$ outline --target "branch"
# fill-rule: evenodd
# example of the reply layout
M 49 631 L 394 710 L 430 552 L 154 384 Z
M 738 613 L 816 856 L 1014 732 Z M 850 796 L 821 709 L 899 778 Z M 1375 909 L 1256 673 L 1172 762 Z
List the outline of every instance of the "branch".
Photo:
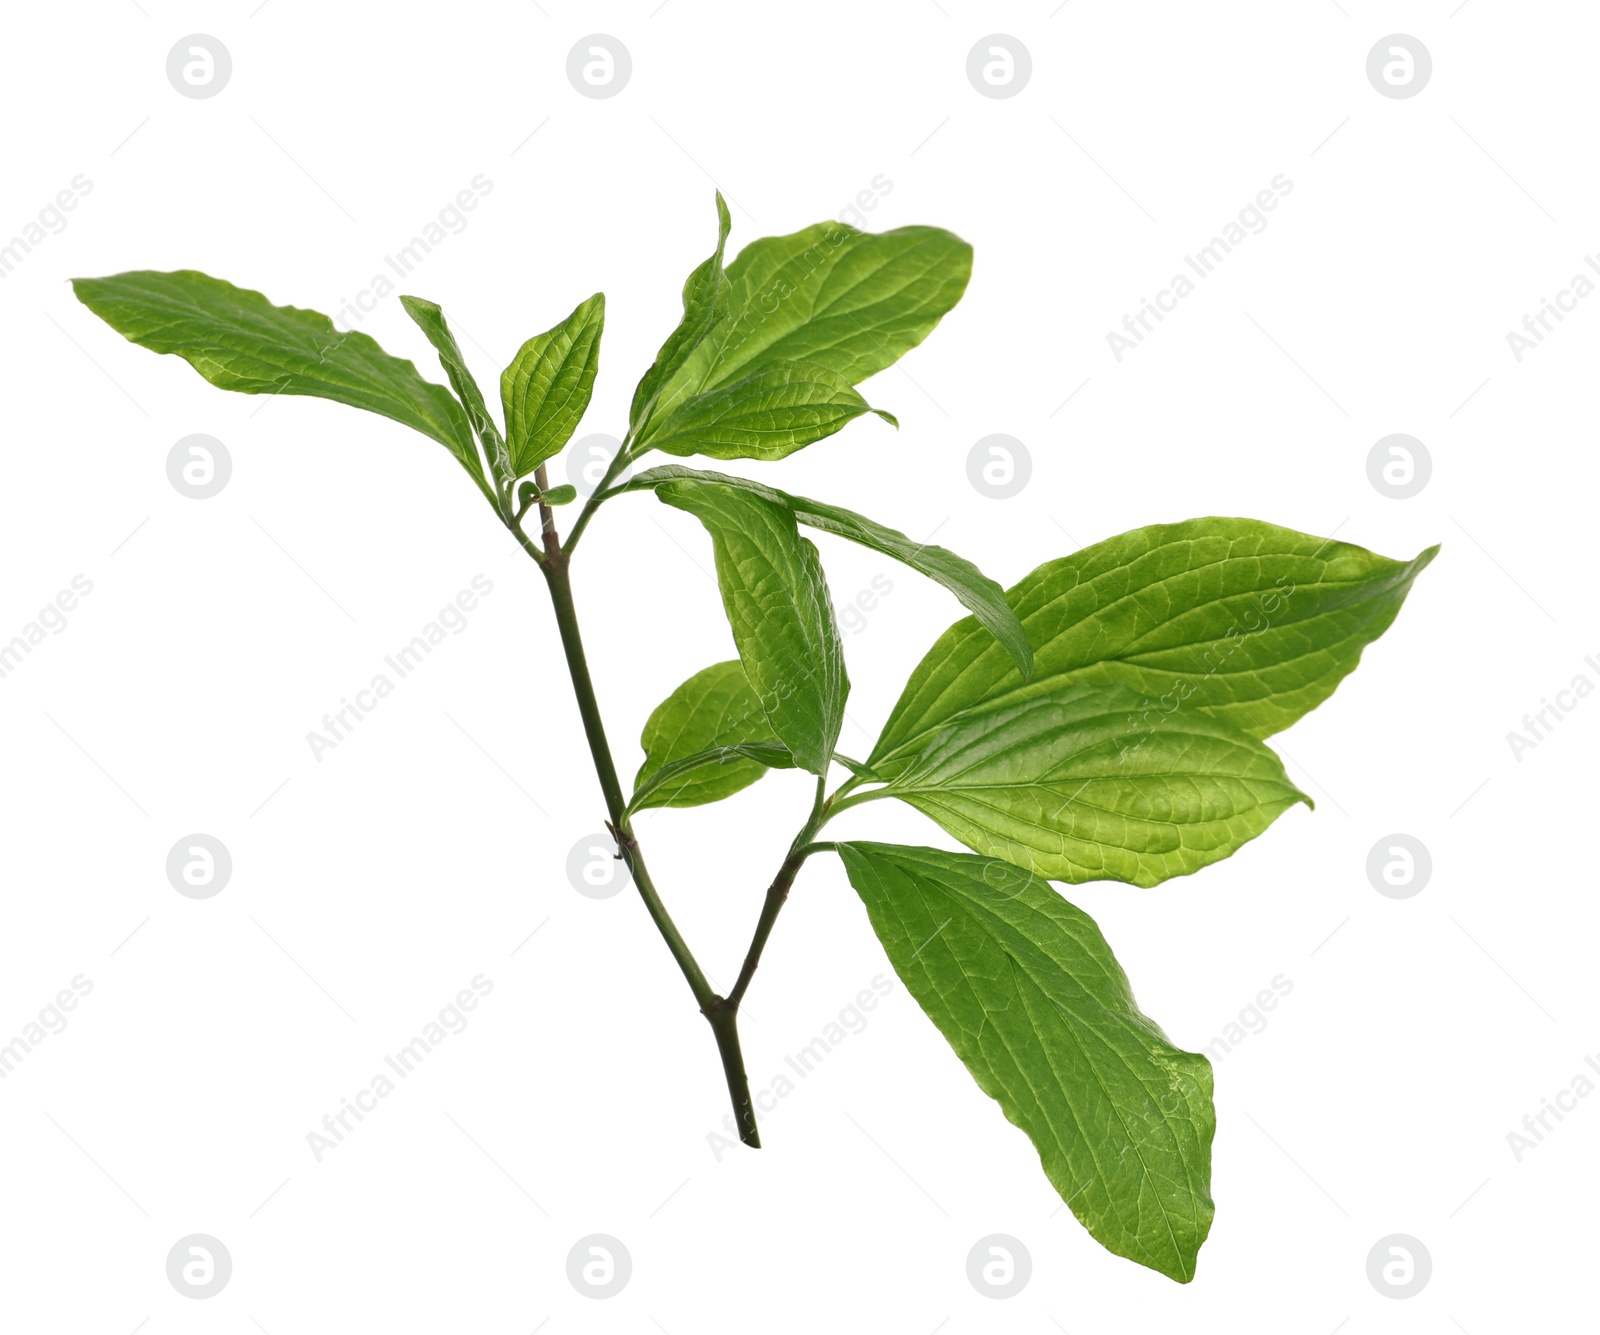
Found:
M 550 507 L 540 500 L 543 555 L 515 522 L 509 524 L 528 554 L 538 562 L 546 578 L 579 711 L 609 817 L 608 824 L 637 891 L 686 980 L 715 1037 L 743 1144 L 759 1147 L 759 1135 L 737 1030 L 737 1005 L 716 994 L 656 891 L 632 827 L 590 674 L 578 624 L 569 575 L 571 537 L 563 550 Z M 534 475 L 541 494 L 547 485 L 543 466 Z
M 632 461 L 628 454 L 632 438 L 632 431 L 622 443 L 603 477 L 583 506 L 569 534 L 565 549 L 570 554 L 599 506 L 608 498 L 608 489 L 618 474 Z
M 726 1000 L 736 1009 L 752 981 L 768 938 L 802 866 L 815 847 L 810 840 L 831 815 L 832 798 L 824 799 L 825 779 L 819 776 L 811 815 L 793 842 L 788 855 L 768 889 L 747 954 L 735 984 Z

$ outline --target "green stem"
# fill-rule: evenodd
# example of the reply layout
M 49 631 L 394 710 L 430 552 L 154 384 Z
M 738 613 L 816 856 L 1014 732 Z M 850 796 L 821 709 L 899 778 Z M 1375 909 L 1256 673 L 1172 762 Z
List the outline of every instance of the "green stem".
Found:
M 830 808 L 837 811 L 837 805 L 845 799 L 857 788 L 863 783 L 871 781 L 859 775 L 853 775 L 845 780 L 829 799 Z
M 831 800 L 825 799 L 825 780 L 819 776 L 812 811 L 806 823 L 793 842 L 789 853 L 768 889 L 747 954 L 735 984 L 727 999 L 736 1010 L 752 981 L 766 943 L 796 878 L 806 859 L 813 850 L 811 839 L 829 817 Z
M 707 1012 L 722 1062 L 741 1142 L 752 1148 L 760 1148 L 761 1144 L 756 1118 L 756 1112 L 751 1096 L 737 1028 L 737 1003 L 719 998 L 716 1008 Z
M 851 793 L 847 796 L 843 796 L 857 780 L 853 780 L 841 788 L 840 793 L 835 795 L 841 798 L 833 804 L 831 814 L 836 815 L 851 808 L 888 795 L 888 787 L 883 787 Z
M 737 1030 L 737 1002 L 720 997 L 712 988 L 656 890 L 630 822 L 624 796 L 606 735 L 579 629 L 569 573 L 570 545 L 563 551 L 549 506 L 540 503 L 543 554 L 514 522 L 507 523 L 526 551 L 538 562 L 545 575 L 581 719 L 608 812 L 610 828 L 632 880 L 657 929 L 675 959 L 715 1036 L 742 1142 L 756 1148 L 760 1142 Z M 535 476 L 542 493 L 547 480 L 542 467 Z
M 566 553 L 557 549 L 554 555 L 546 554 L 544 569 L 581 718 L 609 816 L 609 824 L 633 881 L 658 929 L 678 963 L 702 1011 L 708 1012 L 718 999 L 656 891 L 626 813 L 626 803 L 604 729 L 577 622 Z
M 629 437 L 624 440 L 602 479 L 582 508 L 568 536 L 564 550 L 570 555 L 595 512 L 608 497 L 607 491 L 614 479 L 630 461 L 628 452 L 632 437 L 631 431 Z

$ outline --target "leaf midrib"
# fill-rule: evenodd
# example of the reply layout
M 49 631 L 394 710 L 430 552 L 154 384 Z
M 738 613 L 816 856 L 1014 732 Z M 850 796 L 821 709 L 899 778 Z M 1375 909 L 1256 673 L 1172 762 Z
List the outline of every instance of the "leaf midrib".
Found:
M 1076 1046 L 1083 1066 L 1087 1067 L 1107 1104 L 1112 1110 L 1139 1159 L 1142 1180 L 1157 1203 L 1178 1266 L 1187 1279 L 1192 1273 L 1184 1263 L 1182 1250 L 1177 1241 L 1170 1214 L 1162 1200 L 1162 1193 L 1143 1153 L 1141 1142 L 1132 1134 L 1120 1107 L 1084 1047 L 1082 1039 L 1072 1030 L 1072 1023 L 1080 1023 L 1091 1032 L 1097 1033 L 1105 1047 L 1123 1066 L 1135 1083 L 1148 1092 L 1150 1088 L 1138 1075 L 1121 1052 L 1088 1021 L 1078 1019 L 1051 998 L 1029 969 L 1021 962 L 990 924 L 994 916 L 968 910 L 967 919 L 992 940 L 1000 950 L 1015 974 L 1019 972 L 1027 978 L 1038 998 L 1057 1009 L 1069 1022 L 1064 1028 Z M 1045 1065 L 1062 1097 L 1062 1106 L 1069 1115 L 1096 1170 L 1097 1182 L 1109 1210 L 1116 1215 L 1125 1236 L 1136 1240 L 1140 1237 L 1137 1229 L 1128 1227 L 1115 1193 L 1109 1188 L 1110 1179 L 1091 1137 L 1086 1134 L 1065 1086 L 1047 1060 Z M 979 1000 L 966 970 L 947 945 L 941 945 L 944 954 L 960 977 L 975 1009 L 984 1016 L 984 1024 L 989 1025 L 988 1013 Z M 945 901 L 970 905 L 971 901 L 930 876 L 926 882 L 908 875 L 927 905 L 927 890 L 923 887 L 930 884 Z M 1035 1095 L 1035 1100 L 1064 1164 L 1070 1163 L 1072 1156 L 1053 1119 L 1042 1111 L 1046 1105 Z M 1031 1090 L 1037 1090 L 1025 1062 L 1019 1060 L 1003 1029 L 995 1025 L 994 1031 L 1018 1072 L 1023 1075 Z M 1195 1198 L 1193 1189 L 1194 1180 L 1185 1155 L 1174 1146 L 1175 1154 L 1183 1164 L 1191 1199 Z M 894 910 L 903 930 L 908 926 L 889 894 L 883 898 Z M 1030 1010 L 1029 1023 L 1037 1036 L 1037 1026 Z M 935 990 L 939 989 L 924 967 L 924 973 Z M 1006 929 L 1020 937 L 1020 931 L 1005 923 Z M 998 1082 L 996 1074 L 990 1066 L 989 1075 Z M 1106 1007 L 1095 1002 L 1101 1011 L 1107 1011 Z M 980 1029 L 972 1041 L 977 1045 Z M 1022 937 L 1025 944 L 1032 944 Z
M 961 714 L 977 708 L 1010 702 L 1019 694 L 1051 678 L 1089 670 L 1103 664 L 1122 663 L 1148 671 L 1162 671 L 1177 675 L 1176 670 L 1155 666 L 1128 656 L 1126 646 L 1120 651 L 1071 667 L 1064 667 L 1036 676 L 1029 682 L 1020 681 L 1000 693 L 981 697 L 979 701 L 962 709 Z M 951 696 L 969 675 L 976 672 L 994 650 L 994 646 L 986 645 L 921 709 L 924 716 L 935 713 L 946 699 Z M 908 751 L 920 749 L 920 743 L 949 724 L 949 719 L 928 726 L 898 742 L 890 752 L 869 757 L 869 763 L 876 765 L 889 762 Z M 1276 627 L 1308 624 L 1333 613 L 1359 607 L 1377 600 L 1393 589 L 1393 581 L 1368 597 L 1354 600 L 1334 609 L 1322 608 L 1308 615 L 1277 622 Z M 1085 617 L 1063 628 L 1053 639 L 1065 635 L 1127 601 L 1134 601 L 1136 612 L 1142 610 L 1133 591 L 1127 590 L 1110 602 L 1097 606 Z M 1019 617 L 1025 633 L 1032 618 L 1061 602 L 1088 585 L 1114 574 L 1113 570 L 1064 590 L 1028 613 L 1026 618 Z M 1240 558 L 1227 557 L 1173 574 L 1139 587 L 1140 593 L 1193 573 Z M 1222 603 L 1231 597 L 1246 596 L 1242 593 L 1213 597 L 1189 609 L 1183 614 L 1198 613 Z M 1203 642 L 1197 639 L 1155 650 L 1140 651 L 1140 655 L 1179 652 Z M 1208 673 L 1207 675 L 1260 679 L 1255 669 Z M 1362 585 L 1360 580 L 1318 582 L 1315 587 L 1341 589 Z M 1328 645 L 1281 661 L 1285 663 L 1294 662 L 1320 652 L 1330 652 L 1335 646 Z M 1405 563 L 1398 573 L 1402 575 L 1416 563 Z M 1171 624 L 1158 619 L 1153 629 Z M 1127 566 L 1115 568 L 1126 572 Z M 1196 540 L 1184 539 L 1190 543 Z
M 1078 760 L 1108 745 L 1109 739 L 1101 737 L 1059 757 L 1046 772 L 1028 783 L 992 782 L 963 785 L 956 781 L 979 765 L 1001 761 L 1037 743 L 1045 729 L 1001 744 L 998 749 L 976 756 L 951 774 L 951 782 L 938 784 L 939 789 L 968 787 L 994 788 L 1037 785 L 1049 774 L 1072 761 Z M 1173 727 L 1163 734 L 1163 740 L 1177 737 L 1214 742 L 1259 763 L 1261 756 L 1252 746 L 1214 732 Z M 1127 777 L 1130 782 L 1155 779 L 1200 777 L 1250 779 L 1255 775 L 1164 769 L 1158 774 L 1135 773 Z M 1097 714 L 1087 718 L 1057 725 L 1050 732 L 1060 733 L 1071 732 L 1080 722 L 1091 723 L 1109 719 L 1111 715 Z M 925 773 L 912 772 L 915 777 L 910 779 L 905 772 L 889 782 L 890 790 L 925 780 Z M 985 737 L 976 737 L 953 754 L 958 755 L 983 744 Z M 951 720 L 947 728 L 978 711 L 968 709 Z M 1120 777 L 1111 773 L 1082 776 L 1091 781 Z M 930 767 L 948 762 L 934 756 L 929 761 Z M 1261 743 L 1256 743 L 1270 755 L 1276 755 Z
M 717 390 L 767 360 L 777 359 L 772 351 L 819 318 L 836 318 L 829 313 L 850 292 L 863 286 L 892 263 L 897 263 L 942 239 L 937 233 L 922 235 L 907 250 L 879 259 L 871 273 L 842 288 L 823 305 L 820 300 L 839 277 L 839 263 L 837 259 L 813 296 L 807 317 L 764 346 L 747 360 L 718 376 L 729 345 L 727 336 L 720 340 L 706 372 L 695 389 L 695 394 Z M 909 281 L 893 292 L 878 296 L 868 305 L 838 313 L 861 325 L 857 316 L 902 294 L 913 284 Z M 752 291 L 741 300 L 737 316 L 731 309 L 720 318 L 728 322 L 728 337 L 736 330 L 758 294 Z M 772 278 L 780 277 L 795 261 L 791 258 L 774 271 Z M 936 267 L 936 260 L 927 263 L 917 276 L 918 282 Z M 859 238 L 871 235 L 860 232 L 853 245 L 860 245 Z M 928 303 L 920 302 L 915 309 L 919 311 Z M 706 337 L 715 337 L 714 327 Z

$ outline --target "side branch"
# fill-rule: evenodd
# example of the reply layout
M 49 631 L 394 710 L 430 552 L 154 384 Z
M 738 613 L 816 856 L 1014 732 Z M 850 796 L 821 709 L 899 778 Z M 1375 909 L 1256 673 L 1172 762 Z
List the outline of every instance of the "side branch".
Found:
M 809 842 L 829 817 L 832 800 L 824 798 L 824 778 L 818 777 L 816 797 L 810 818 L 795 839 L 789 853 L 768 889 L 746 957 L 734 986 L 728 995 L 727 1001 L 736 1009 L 745 994 L 757 969 L 764 947 L 799 872 L 813 848 Z

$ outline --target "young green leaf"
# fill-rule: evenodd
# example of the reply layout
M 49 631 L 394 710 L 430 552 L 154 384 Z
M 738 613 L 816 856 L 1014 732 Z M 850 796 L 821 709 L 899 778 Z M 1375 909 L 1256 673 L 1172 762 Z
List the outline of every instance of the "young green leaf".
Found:
M 674 482 L 656 489 L 663 502 L 698 516 L 712 537 L 719 585 L 744 672 L 775 733 L 801 767 L 815 774 L 825 774 L 838 737 L 849 687 L 837 624 L 816 547 L 799 535 L 794 515 L 785 508 L 732 486 Z
M 792 768 L 794 761 L 777 739 L 738 659 L 702 669 L 676 688 L 650 715 L 640 739 L 646 758 L 635 779 L 630 811 L 658 807 L 692 807 L 720 800 L 756 782 L 771 767 Z
M 731 217 L 719 190 L 715 195 L 718 218 L 718 240 L 713 254 L 690 274 L 684 285 L 682 296 L 684 312 L 679 324 L 661 347 L 655 361 L 639 382 L 630 409 L 630 428 L 637 432 L 656 406 L 656 401 L 665 384 L 681 370 L 687 360 L 726 312 L 730 288 L 722 266 L 725 246 L 731 227 Z
M 871 411 L 898 428 L 898 421 L 888 413 L 871 407 L 842 376 L 816 363 L 776 360 L 729 384 L 684 401 L 650 438 L 649 448 L 680 456 L 699 454 L 719 459 L 777 460 L 807 445 L 831 435 L 856 418 Z
M 1034 1143 L 1049 1181 L 1096 1240 L 1115 1253 L 1184 1283 L 1191 1280 L 1215 1211 L 1210 1193 L 1210 1151 L 1215 1129 L 1211 1068 L 1204 1056 L 1179 1050 L 1137 1006 L 1124 973 L 1092 918 L 1060 897 L 1043 879 L 1001 861 L 928 849 L 853 842 L 837 845 L 847 873 L 898 976 L 961 1059 L 979 1086 Z
M 604 322 L 604 295 L 596 292 L 553 329 L 528 339 L 501 376 L 501 389 L 512 472 L 519 477 L 532 473 L 538 465 L 561 451 L 569 441 L 589 404 L 598 367 L 599 349 Z
M 72 280 L 75 294 L 92 311 L 130 341 L 159 353 L 179 355 L 215 387 L 248 394 L 287 394 L 319 397 L 380 414 L 410 427 L 445 445 L 493 502 L 465 413 L 447 388 L 424 380 L 410 361 L 390 356 L 366 333 L 337 331 L 328 316 L 312 310 L 274 305 L 261 294 L 189 269 L 172 272 L 136 271 L 104 278 Z
M 644 443 L 684 400 L 730 383 L 775 360 L 814 362 L 834 371 L 852 386 L 889 366 L 923 339 L 962 296 L 970 275 L 972 247 L 949 232 L 926 226 L 907 227 L 880 234 L 867 234 L 844 224 L 827 221 L 786 236 L 762 238 L 745 247 L 727 269 L 726 310 L 673 374 L 661 384 L 658 403 L 639 439 Z
M 481 391 L 468 368 L 440 307 L 430 300 L 403 295 L 400 299 L 403 308 L 423 332 L 438 353 L 441 364 L 457 396 L 465 407 L 474 431 L 481 442 L 493 476 L 503 491 L 515 479 L 510 468 L 510 457 L 498 428 L 490 416 Z
M 1000 702 L 946 712 L 932 738 L 916 750 L 893 751 L 870 762 L 889 781 L 885 793 L 910 803 L 977 852 L 1003 858 L 1048 878 L 1073 882 L 1107 879 L 1148 887 L 1219 861 L 1264 831 L 1283 811 L 1307 798 L 1289 781 L 1278 758 L 1266 745 L 1225 721 L 1192 709 L 1152 710 L 1138 693 L 1117 685 L 1077 685 L 1049 678 Z
M 1395 561 L 1355 546 L 1248 519 L 1208 518 L 1136 529 L 1039 567 L 1006 593 L 1034 648 L 1034 681 L 1117 682 L 1144 693 L 1147 706 L 1204 711 L 1262 739 L 1282 730 L 1326 699 L 1359 661 L 1364 647 L 1388 629 L 1416 578 L 1438 551 L 1432 547 L 1410 562 Z M 1024 684 L 981 628 L 968 619 L 947 629 L 914 670 L 868 763 L 929 736 L 953 710 L 1005 699 Z
M 663 465 L 637 475 L 623 490 L 652 490 L 667 482 L 681 481 L 717 484 L 740 488 L 790 510 L 799 522 L 860 544 L 902 562 L 948 589 L 1001 644 L 1024 678 L 1032 673 L 1032 651 L 1022 627 L 999 585 L 963 558 L 939 546 L 914 542 L 904 534 L 843 508 L 797 496 L 748 479 L 675 465 Z
M 793 768 L 793 757 L 779 741 L 722 745 L 696 752 L 663 765 L 637 788 L 626 809 L 630 814 L 647 808 L 695 806 L 718 800 L 746 787 L 769 768 Z

